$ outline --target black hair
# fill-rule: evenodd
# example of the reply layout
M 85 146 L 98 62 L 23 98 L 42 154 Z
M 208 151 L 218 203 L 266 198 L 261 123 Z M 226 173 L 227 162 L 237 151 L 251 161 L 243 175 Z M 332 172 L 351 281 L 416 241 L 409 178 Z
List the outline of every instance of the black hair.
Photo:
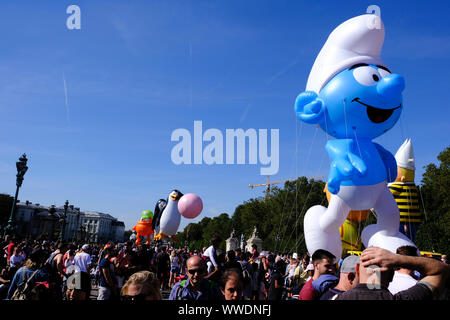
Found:
M 221 240 L 218 236 L 213 236 L 211 240 L 211 244 L 213 245 L 218 244 L 222 241 Z
M 240 270 L 233 268 L 226 270 L 221 278 L 220 284 L 220 288 L 225 289 L 225 287 L 226 283 L 233 274 L 236 274 L 237 276 L 238 281 L 243 285 L 243 278 L 241 273 Z
M 275 270 L 281 273 L 283 273 L 285 268 L 286 268 L 286 266 L 285 262 L 281 259 L 279 260 L 275 263 Z
M 417 256 L 417 248 L 413 246 L 411 246 L 405 245 L 407 246 L 402 246 L 398 248 L 397 247 L 396 253 L 401 255 L 410 256 Z
M 314 263 L 319 261 L 323 259 L 327 259 L 331 261 L 332 260 L 336 258 L 333 254 L 328 251 L 321 249 L 319 249 L 315 251 L 312 256 L 312 262 Z
M 230 250 L 228 251 L 227 252 L 227 258 L 231 261 L 235 259 L 236 255 L 235 256 L 235 251 L 231 250 Z

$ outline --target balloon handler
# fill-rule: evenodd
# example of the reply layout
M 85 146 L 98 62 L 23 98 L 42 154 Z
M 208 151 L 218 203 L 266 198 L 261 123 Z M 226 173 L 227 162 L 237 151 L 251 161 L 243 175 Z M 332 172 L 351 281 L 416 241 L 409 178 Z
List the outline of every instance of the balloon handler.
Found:
M 422 215 L 419 208 L 419 202 L 418 189 L 414 182 L 415 174 L 415 165 L 414 152 L 412 146 L 411 139 L 407 139 L 398 150 L 395 156 L 397 164 L 397 176 L 394 182 L 388 185 L 390 190 L 394 197 L 399 209 L 400 215 L 400 227 L 399 231 L 405 235 L 414 242 L 418 228 L 422 220 Z
M 141 241 L 141 236 L 146 237 L 147 239 L 146 244 L 150 244 L 150 238 L 153 232 L 152 225 L 153 212 L 149 210 L 144 210 L 141 217 L 136 226 L 134 226 L 132 230 L 136 231 L 136 245 L 140 245 Z
M 397 167 L 395 158 L 390 152 L 372 140 L 388 131 L 397 123 L 403 108 L 402 98 L 405 82 L 401 75 L 392 73 L 380 57 L 385 33 L 384 25 L 378 15 L 366 14 L 345 21 L 332 32 L 316 58 L 307 82 L 306 91 L 298 95 L 295 104 L 296 115 L 304 122 L 317 125 L 335 139 L 329 139 L 326 145 L 326 149 L 331 159 L 330 171 L 326 185 L 332 196 L 328 208 L 318 205 L 310 208 L 304 216 L 304 231 L 307 248 L 311 255 L 318 249 L 324 249 L 335 255 L 338 260 L 341 256 L 342 246 L 338 228 L 345 222 L 349 211 L 373 209 L 377 216 L 377 223 L 367 226 L 361 233 L 362 242 L 366 247 L 377 246 L 395 252 L 398 247 L 405 245 L 415 246 L 406 236 L 399 232 L 399 209 L 386 184 L 395 180 Z

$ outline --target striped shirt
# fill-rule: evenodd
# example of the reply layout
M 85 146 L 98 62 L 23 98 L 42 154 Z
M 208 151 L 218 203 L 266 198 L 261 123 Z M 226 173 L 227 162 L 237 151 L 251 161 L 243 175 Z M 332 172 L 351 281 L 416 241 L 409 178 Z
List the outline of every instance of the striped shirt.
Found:
M 400 213 L 400 224 L 420 224 L 422 221 L 422 215 L 420 211 L 419 206 L 418 189 L 414 183 L 409 183 L 395 182 L 388 185 L 389 188 L 394 197 L 399 209 Z

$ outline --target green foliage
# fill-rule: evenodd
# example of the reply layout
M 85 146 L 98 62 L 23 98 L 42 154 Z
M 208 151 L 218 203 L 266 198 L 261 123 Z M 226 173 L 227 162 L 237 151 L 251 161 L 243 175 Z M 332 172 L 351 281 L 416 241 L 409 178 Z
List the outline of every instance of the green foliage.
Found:
M 128 241 L 133 232 L 132 230 L 127 230 L 125 231 L 124 232 L 124 240 L 127 241 Z
M 0 194 L 0 225 L 6 226 L 4 225 L 6 225 L 9 218 L 11 212 L 14 199 L 12 196 L 5 194 Z
M 416 244 L 423 251 L 434 251 L 445 254 L 450 253 L 450 202 L 449 204 L 450 194 L 449 190 L 450 182 L 450 147 L 448 147 L 438 155 L 439 165 L 430 164 L 425 167 L 426 171 L 423 175 L 420 190 L 422 198 L 422 211 L 424 215 L 424 220 L 417 233 Z

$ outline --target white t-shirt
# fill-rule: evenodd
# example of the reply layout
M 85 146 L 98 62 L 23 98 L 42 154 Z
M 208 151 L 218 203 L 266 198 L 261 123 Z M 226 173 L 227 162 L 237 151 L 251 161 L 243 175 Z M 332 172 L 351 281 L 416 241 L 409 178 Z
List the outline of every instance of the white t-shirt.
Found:
M 396 271 L 394 274 L 393 280 L 389 283 L 388 289 L 393 295 L 401 291 L 407 290 L 408 289 L 415 285 L 418 281 L 409 275 L 405 274 L 399 273 Z
M 208 257 L 214 266 L 215 268 L 218 265 L 216 261 L 215 260 L 215 249 L 211 244 L 211 246 L 207 248 L 203 254 L 203 256 L 204 256 Z
M 84 252 L 83 252 L 76 254 L 74 260 L 75 264 L 75 268 L 76 272 L 88 272 L 88 267 L 91 263 L 91 257 L 88 253 Z

